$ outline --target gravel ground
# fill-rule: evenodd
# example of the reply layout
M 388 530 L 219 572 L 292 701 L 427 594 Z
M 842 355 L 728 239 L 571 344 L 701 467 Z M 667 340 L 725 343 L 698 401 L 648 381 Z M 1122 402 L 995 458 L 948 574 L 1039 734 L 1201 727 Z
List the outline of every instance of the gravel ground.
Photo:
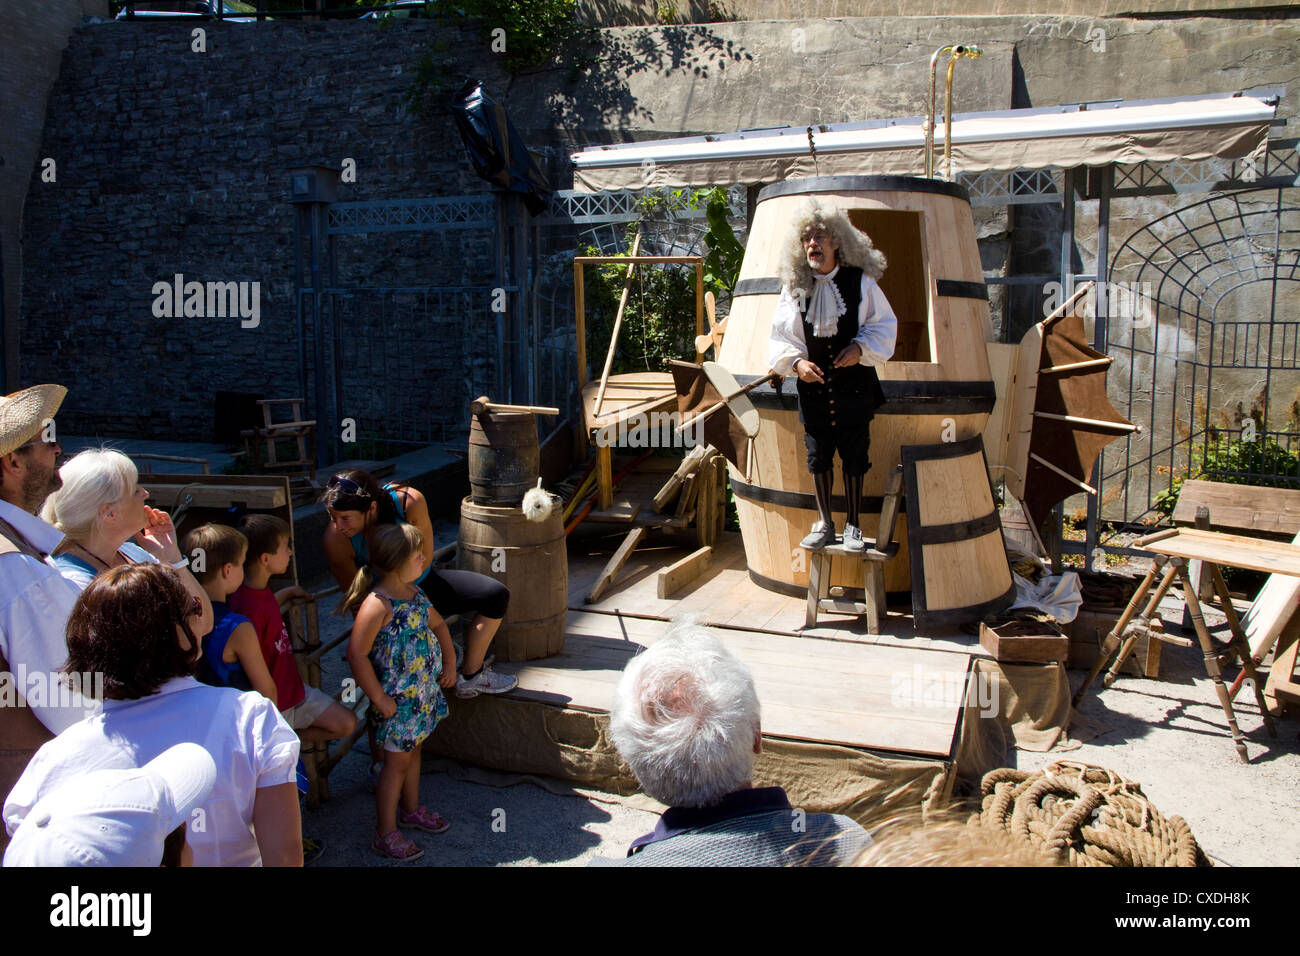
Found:
M 1207 853 L 1218 861 L 1233 866 L 1295 866 L 1300 863 L 1300 805 L 1295 788 L 1300 779 L 1300 722 L 1294 717 L 1275 720 L 1277 737 L 1269 737 L 1252 691 L 1245 686 L 1233 703 L 1239 726 L 1245 736 L 1250 763 L 1240 762 L 1212 682 L 1205 672 L 1200 651 L 1166 644 L 1162 649 L 1160 678 L 1155 680 L 1124 676 L 1099 694 L 1100 679 L 1075 714 L 1069 734 L 1083 745 L 1073 752 L 1015 753 L 1016 766 L 1036 771 L 1056 760 L 1075 760 L 1107 767 L 1142 785 L 1143 792 L 1164 815 L 1182 815 Z M 1195 636 L 1176 627 L 1179 612 L 1164 612 L 1167 632 Z M 1081 671 L 1070 671 L 1071 683 L 1076 690 L 1087 675 Z

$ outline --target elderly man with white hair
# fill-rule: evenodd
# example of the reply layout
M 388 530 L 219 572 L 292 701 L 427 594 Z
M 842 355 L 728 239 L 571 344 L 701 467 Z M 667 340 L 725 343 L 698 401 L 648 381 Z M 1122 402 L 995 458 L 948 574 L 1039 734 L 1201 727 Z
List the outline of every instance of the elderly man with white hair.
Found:
M 760 708 L 753 678 L 744 664 L 702 626 L 683 625 L 630 661 L 620 681 L 611 712 L 611 732 L 616 748 L 633 770 L 644 792 L 669 806 L 653 831 L 633 841 L 623 865 L 779 866 L 784 865 L 836 865 L 854 860 L 871 842 L 866 830 L 846 816 L 805 812 L 791 806 L 782 787 L 753 788 L 752 779 L 756 755 L 761 752 Z

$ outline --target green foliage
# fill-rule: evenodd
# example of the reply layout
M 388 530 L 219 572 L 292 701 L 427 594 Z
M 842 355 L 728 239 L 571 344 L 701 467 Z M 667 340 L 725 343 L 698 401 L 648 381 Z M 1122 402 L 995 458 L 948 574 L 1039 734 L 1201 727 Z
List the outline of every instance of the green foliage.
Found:
M 1260 436 L 1253 441 L 1233 440 L 1223 442 L 1217 440 L 1191 452 L 1193 461 L 1199 463 L 1196 475 L 1176 475 L 1172 478 L 1171 487 L 1157 495 L 1154 508 L 1167 518 L 1172 516 L 1183 482 L 1190 477 L 1205 478 L 1219 482 L 1268 487 L 1295 487 L 1300 479 L 1300 458 L 1270 438 Z
M 697 191 L 696 196 L 703 194 L 709 228 L 705 238 L 708 252 L 705 258 L 705 282 L 731 293 L 738 278 L 745 250 L 737 238 L 728 218 L 729 202 L 726 192 L 718 186 L 708 190 Z
M 642 266 L 637 269 L 625 311 L 611 374 L 641 371 L 663 371 L 666 360 L 693 357 L 695 302 L 693 273 L 680 266 Z M 585 293 L 588 354 L 595 376 L 602 369 L 627 274 L 627 266 L 610 265 L 585 270 L 587 284 Z M 601 250 L 590 246 L 578 251 L 581 256 L 602 256 Z
M 704 283 L 713 288 L 715 294 L 732 292 L 739 275 L 745 249 L 737 238 L 729 220 L 730 201 L 727 192 L 719 186 L 688 191 L 683 189 L 645 193 L 638 202 L 643 212 L 643 220 L 664 213 L 670 215 L 679 210 L 696 210 L 703 206 L 709 227 L 704 238 L 707 251 L 704 262 Z
M 693 269 L 683 266 L 640 266 L 632 285 L 611 373 L 661 371 L 668 359 L 688 359 L 694 357 L 695 290 Z M 641 219 L 629 224 L 627 235 L 629 247 L 633 236 L 651 220 L 682 210 L 704 207 L 710 227 L 704 239 L 708 250 L 704 263 L 704 282 L 718 293 L 730 293 L 736 283 L 744 251 L 728 221 L 729 202 L 725 189 L 708 189 L 649 192 L 640 198 Z M 627 273 L 627 266 L 611 265 L 586 270 L 586 302 L 589 357 L 594 374 L 600 374 Z M 591 246 L 578 250 L 577 255 L 602 256 L 601 250 Z

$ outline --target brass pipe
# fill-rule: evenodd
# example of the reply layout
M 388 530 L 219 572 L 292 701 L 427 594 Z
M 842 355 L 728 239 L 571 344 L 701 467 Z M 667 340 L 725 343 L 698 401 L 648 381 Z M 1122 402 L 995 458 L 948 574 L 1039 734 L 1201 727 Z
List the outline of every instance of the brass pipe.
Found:
M 930 86 L 928 100 L 928 119 L 926 127 L 925 152 L 925 174 L 927 178 L 934 178 L 934 128 L 936 120 L 936 104 L 937 68 L 938 59 L 945 53 L 949 53 L 950 57 L 946 77 L 945 116 L 945 143 L 946 177 L 951 181 L 951 141 L 952 85 L 956 59 L 961 57 L 974 58 L 982 56 L 982 51 L 978 46 L 955 44 L 951 44 L 940 48 L 932 55 L 930 63 Z

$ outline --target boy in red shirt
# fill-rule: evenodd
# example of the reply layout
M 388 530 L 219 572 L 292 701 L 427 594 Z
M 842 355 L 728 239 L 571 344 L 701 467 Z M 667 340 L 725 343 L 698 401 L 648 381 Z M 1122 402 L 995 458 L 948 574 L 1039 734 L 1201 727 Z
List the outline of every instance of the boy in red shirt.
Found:
M 356 725 L 355 715 L 324 692 L 304 685 L 294 658 L 291 641 L 282 616 L 282 606 L 293 598 L 310 596 L 302 588 L 294 586 L 273 593 L 268 586 L 271 576 L 287 572 L 292 554 L 289 525 L 274 515 L 255 514 L 246 516 L 239 528 L 248 540 L 244 571 L 244 584 L 229 597 L 229 609 L 248 618 L 256 629 L 261 650 L 275 685 L 277 706 L 303 742 L 318 742 L 350 736 Z

